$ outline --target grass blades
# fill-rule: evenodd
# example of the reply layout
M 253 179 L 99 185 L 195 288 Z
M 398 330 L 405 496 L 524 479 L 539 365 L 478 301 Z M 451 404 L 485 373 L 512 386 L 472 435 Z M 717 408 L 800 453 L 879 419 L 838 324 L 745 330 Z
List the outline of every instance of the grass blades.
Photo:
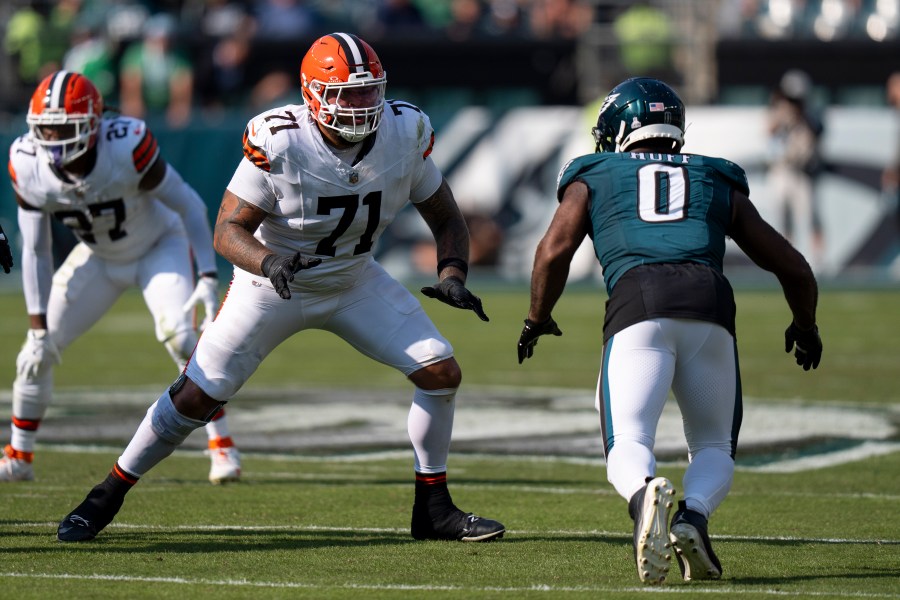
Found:
M 602 470 L 565 461 L 457 456 L 451 464 L 451 489 L 459 506 L 503 521 L 509 529 L 505 539 L 491 544 L 416 542 L 408 534 L 412 489 L 410 460 L 359 459 L 247 456 L 247 478 L 239 484 L 215 487 L 205 482 L 207 460 L 197 453 L 179 452 L 146 476 L 130 494 L 116 521 L 92 542 L 66 545 L 55 541 L 56 524 L 104 474 L 115 459 L 115 453 L 74 453 L 46 450 L 40 453 L 40 481 L 0 487 L 0 530 L 4 557 L 0 580 L 6 598 L 91 597 L 168 598 L 188 597 L 263 598 L 435 597 L 458 598 L 630 597 L 645 590 L 637 581 L 630 548 L 631 526 L 625 503 L 604 483 Z M 884 475 L 900 471 L 900 453 L 857 463 L 790 476 L 738 473 L 732 494 L 710 523 L 712 539 L 725 571 L 722 581 L 685 583 L 678 578 L 676 565 L 665 589 L 708 597 L 851 597 L 898 598 L 897 567 L 900 562 L 900 525 L 894 517 L 900 490 L 898 478 Z M 684 470 L 666 464 L 659 470 L 679 487 Z
M 211 486 L 206 480 L 209 460 L 197 451 L 182 449 L 148 474 L 130 494 L 117 520 L 92 543 L 69 545 L 55 541 L 56 525 L 110 469 L 133 429 L 123 437 L 97 436 L 103 448 L 44 443 L 37 449 L 36 482 L 0 485 L 0 596 L 20 600 L 54 598 L 410 598 L 630 598 L 653 591 L 668 597 L 735 598 L 900 598 L 900 521 L 895 517 L 900 494 L 900 453 L 894 451 L 849 462 L 788 473 L 759 471 L 761 455 L 741 452 L 732 492 L 710 522 L 710 534 L 725 571 L 722 581 L 683 583 L 674 564 L 666 587 L 649 589 L 638 582 L 631 551 L 631 526 L 625 503 L 608 484 L 600 461 L 568 457 L 452 453 L 450 465 L 450 488 L 459 507 L 503 521 L 509 529 L 505 539 L 491 545 L 413 541 L 408 532 L 413 487 L 411 452 L 347 456 L 334 452 L 277 455 L 257 450 L 244 455 L 245 479 L 237 485 Z M 825 351 L 818 371 L 804 373 L 783 350 L 783 331 L 791 319 L 779 291 L 738 292 L 738 330 L 745 404 L 862 407 L 895 428 L 886 445 L 899 441 L 900 395 L 896 374 L 900 349 L 892 332 L 900 331 L 899 291 L 822 290 L 819 312 Z M 514 349 L 529 302 L 526 290 L 480 285 L 475 279 L 471 287 L 482 296 L 490 323 L 423 298 L 423 305 L 453 344 L 464 371 L 464 386 L 521 388 L 524 401 L 539 386 L 593 392 L 599 364 L 604 295 L 577 286 L 566 292 L 555 314 L 565 336 L 541 340 L 532 359 L 518 366 Z M 177 374 L 166 352 L 153 338 L 151 320 L 138 293 L 128 293 L 93 329 L 65 351 L 55 378 L 60 391 L 104 392 L 111 414 L 136 425 L 153 399 Z M 321 332 L 305 332 L 274 351 L 245 389 L 284 390 L 303 388 L 357 390 L 363 403 L 366 389 L 410 391 L 400 375 L 357 354 L 342 341 Z M 20 294 L 0 295 L 0 366 L 0 423 L 8 420 L 15 358 L 28 323 Z M 659 474 L 670 478 L 680 493 L 683 463 L 662 463 Z M 50 408 L 49 423 L 86 408 L 76 404 Z M 821 439 L 822 446 L 856 443 L 848 439 Z M 790 445 L 766 451 L 790 457 Z M 134 402 L 133 392 L 146 393 L 146 402 Z M 118 390 L 130 397 L 117 401 Z

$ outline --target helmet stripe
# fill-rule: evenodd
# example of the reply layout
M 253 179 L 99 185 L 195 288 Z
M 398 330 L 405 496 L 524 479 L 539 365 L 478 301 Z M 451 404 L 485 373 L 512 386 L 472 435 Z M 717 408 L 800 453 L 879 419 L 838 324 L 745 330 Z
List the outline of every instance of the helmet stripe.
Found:
M 66 71 L 59 71 L 53 77 L 48 87 L 48 99 L 46 108 L 65 108 L 65 92 L 70 80 L 77 74 Z
M 348 65 L 354 73 L 363 73 L 368 71 L 368 59 L 367 54 L 358 37 L 354 35 L 343 33 L 336 33 L 331 35 L 340 45 L 348 59 Z

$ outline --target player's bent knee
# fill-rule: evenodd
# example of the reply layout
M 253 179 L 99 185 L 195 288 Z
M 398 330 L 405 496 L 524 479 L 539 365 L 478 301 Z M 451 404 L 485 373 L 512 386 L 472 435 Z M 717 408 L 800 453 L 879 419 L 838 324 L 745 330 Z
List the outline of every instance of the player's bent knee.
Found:
M 159 437 L 168 442 L 177 445 L 181 444 L 191 432 L 205 425 L 204 421 L 192 418 L 178 411 L 175 406 L 167 390 L 151 408 L 151 424 L 154 431 Z
M 457 388 L 461 385 L 462 377 L 461 368 L 455 359 L 451 357 L 433 364 L 425 366 L 409 375 L 410 381 L 418 387 L 424 390 L 432 390 L 453 388 Z
M 193 419 L 207 423 L 213 419 L 226 403 L 215 399 L 210 396 L 186 375 L 182 374 L 167 391 L 173 405 L 179 413 Z
M 182 367 L 189 359 L 195 347 L 198 340 L 197 334 L 193 329 L 183 328 L 176 331 L 168 332 L 162 340 L 171 357 Z

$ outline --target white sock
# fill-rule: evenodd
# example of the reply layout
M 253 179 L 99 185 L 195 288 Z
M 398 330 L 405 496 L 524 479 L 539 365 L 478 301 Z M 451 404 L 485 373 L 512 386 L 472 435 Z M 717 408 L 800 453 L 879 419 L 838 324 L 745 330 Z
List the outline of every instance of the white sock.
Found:
M 446 472 L 454 417 L 456 388 L 433 390 L 424 390 L 417 387 L 415 391 L 413 401 L 408 418 L 408 433 L 414 449 L 415 465 L 415 472 L 428 474 Z
M 734 469 L 734 462 L 729 453 L 717 448 L 704 448 L 693 455 L 691 462 L 686 471 L 683 481 L 685 503 L 688 508 L 702 514 L 708 518 L 727 496 L 733 481 Z
M 656 469 L 656 460 L 651 450 L 643 444 L 625 439 L 617 439 L 606 457 L 607 467 L 607 479 L 625 500 L 630 500 L 635 492 L 646 486 L 646 476 L 655 477 Z

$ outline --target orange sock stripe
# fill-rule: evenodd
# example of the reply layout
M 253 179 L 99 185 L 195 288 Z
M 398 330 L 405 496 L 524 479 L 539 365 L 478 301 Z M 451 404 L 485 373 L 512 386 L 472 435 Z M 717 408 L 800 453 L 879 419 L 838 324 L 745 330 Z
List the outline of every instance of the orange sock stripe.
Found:
M 213 422 L 225 417 L 225 410 L 222 406 L 212 418 L 209 422 Z
M 139 478 L 136 477 L 126 472 L 116 463 L 112 470 L 112 474 L 116 477 L 122 480 L 131 485 L 137 484 Z
M 432 474 L 428 474 L 416 473 L 416 481 L 422 483 L 426 485 L 432 485 L 446 483 L 447 479 L 446 473 Z
M 234 443 L 231 437 L 221 437 L 209 440 L 208 446 L 210 450 L 229 448 L 234 446 Z
M 29 463 L 33 462 L 34 452 L 26 452 L 14 449 L 10 444 L 7 444 L 3 451 L 6 456 L 10 458 L 19 460 L 23 460 Z
M 30 419 L 20 419 L 13 416 L 11 420 L 13 426 L 19 429 L 29 431 L 36 431 L 40 424 L 41 420 L 39 419 L 34 420 Z

